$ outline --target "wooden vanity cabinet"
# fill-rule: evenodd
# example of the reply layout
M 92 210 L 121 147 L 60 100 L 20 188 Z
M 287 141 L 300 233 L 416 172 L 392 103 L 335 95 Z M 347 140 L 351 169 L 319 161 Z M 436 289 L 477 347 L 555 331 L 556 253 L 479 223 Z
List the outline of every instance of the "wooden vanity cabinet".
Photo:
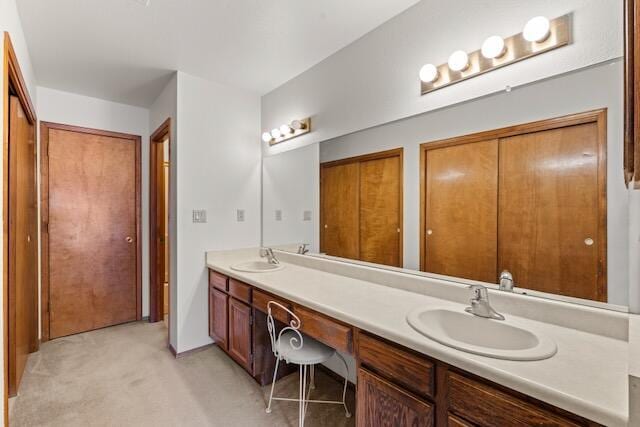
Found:
M 326 315 L 287 301 L 246 284 L 218 273 L 209 274 L 209 334 L 216 344 L 263 386 L 271 383 L 275 366 L 267 324 L 267 305 L 269 301 L 276 301 L 300 317 L 304 333 L 345 353 L 355 353 L 357 365 L 357 382 L 356 423 L 358 427 L 401 427 L 405 426 L 470 427 L 520 427 L 533 426 L 556 427 L 592 427 L 600 425 L 583 418 L 449 365 L 397 344 L 360 330 Z M 277 331 L 290 322 L 288 312 L 274 306 L 273 311 Z M 278 372 L 278 379 L 298 369 L 296 365 L 281 363 Z
M 556 427 L 599 426 L 597 424 L 542 402 L 420 354 L 380 338 L 358 331 L 357 338 L 358 381 L 357 388 L 357 413 L 356 426 L 363 427 L 437 426 L 442 427 L 516 427 L 533 426 Z

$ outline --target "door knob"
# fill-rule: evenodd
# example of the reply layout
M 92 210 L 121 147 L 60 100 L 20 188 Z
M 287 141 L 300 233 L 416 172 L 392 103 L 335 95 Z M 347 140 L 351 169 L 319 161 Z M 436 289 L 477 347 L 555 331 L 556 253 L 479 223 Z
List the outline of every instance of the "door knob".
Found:
M 324 228 L 327 229 L 328 227 L 327 223 L 326 225 L 325 223 Z
M 433 233 L 434 232 L 430 229 L 427 230 L 427 235 L 432 235 Z
M 590 246 L 592 246 L 594 244 L 594 240 L 591 238 L 586 238 L 584 241 L 585 245 Z
M 131 243 L 133 242 L 133 238 L 129 236 L 127 236 L 125 240 L 127 241 L 125 242 Z

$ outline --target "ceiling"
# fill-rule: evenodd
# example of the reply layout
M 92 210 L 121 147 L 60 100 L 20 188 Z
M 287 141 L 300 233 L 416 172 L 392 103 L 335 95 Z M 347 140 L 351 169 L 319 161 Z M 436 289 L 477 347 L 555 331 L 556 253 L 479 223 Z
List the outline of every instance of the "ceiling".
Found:
M 311 67 L 419 1 L 417 0 L 150 0 L 147 7 L 144 0 L 19 0 L 18 6 L 31 57 L 39 85 L 52 88 L 134 105 L 149 106 L 176 70 L 228 85 L 264 94 Z

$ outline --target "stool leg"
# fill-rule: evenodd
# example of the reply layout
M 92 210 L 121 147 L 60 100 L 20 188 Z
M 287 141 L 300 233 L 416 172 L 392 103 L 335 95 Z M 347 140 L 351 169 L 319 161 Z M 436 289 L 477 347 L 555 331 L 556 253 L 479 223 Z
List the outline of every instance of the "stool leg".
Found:
M 276 380 L 279 364 L 280 358 L 279 360 L 279 356 L 276 360 L 276 363 L 272 382 L 271 387 L 269 399 L 268 406 L 266 410 L 266 413 L 271 413 L 271 406 Z
M 335 353 L 343 363 L 345 368 L 345 379 L 343 391 L 342 402 L 345 409 L 345 415 L 347 418 L 351 417 L 351 413 L 350 413 L 346 404 L 346 392 L 348 383 L 349 371 L 348 366 L 345 359 L 340 355 L 341 354 L 337 352 Z
M 311 365 L 310 368 L 310 389 L 312 389 L 312 390 L 316 388 L 315 383 L 315 365 Z
M 299 369 L 300 371 L 299 397 L 299 427 L 304 427 L 305 410 L 306 386 L 306 379 L 307 365 L 300 365 Z

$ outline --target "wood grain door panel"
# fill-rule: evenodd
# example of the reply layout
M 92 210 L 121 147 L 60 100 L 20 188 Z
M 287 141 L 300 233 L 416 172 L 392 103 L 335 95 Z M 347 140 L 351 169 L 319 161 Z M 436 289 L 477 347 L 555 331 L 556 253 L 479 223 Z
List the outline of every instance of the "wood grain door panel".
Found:
M 360 250 L 359 245 L 359 186 L 358 182 L 359 170 L 359 163 L 350 163 L 323 168 L 321 168 L 321 198 L 322 202 L 321 211 L 321 251 L 329 255 L 351 259 L 359 259 Z
M 599 267 L 599 253 L 598 248 L 601 243 L 599 234 L 598 151 L 598 127 L 596 122 L 572 126 L 500 139 L 499 249 L 499 267 L 512 273 L 517 286 L 560 295 L 606 301 L 606 294 L 598 287 Z
M 462 278 L 496 283 L 497 279 L 497 242 L 498 140 L 492 140 L 433 149 L 426 152 L 425 235 L 425 271 Z
M 401 227 L 402 183 L 401 172 L 402 168 L 400 155 L 360 162 L 360 187 L 359 191 L 360 199 L 360 221 L 359 225 L 360 247 L 360 260 L 380 264 L 401 267 Z
M 251 307 L 248 305 L 234 298 L 229 298 L 229 355 L 233 358 L 250 373 L 252 373 L 251 358 L 252 350 L 251 341 Z
M 418 399 L 409 393 L 364 369 L 360 368 L 358 372 L 357 397 L 357 415 L 356 422 L 358 427 L 411 427 L 416 426 L 429 427 L 434 425 L 434 405 Z
M 50 128 L 48 133 L 49 237 L 49 258 L 50 338 L 59 337 L 135 320 L 138 311 L 137 266 L 137 145 L 129 139 L 62 129 Z
M 228 350 L 228 304 L 229 296 L 210 285 L 209 300 L 209 334 L 219 347 L 226 351 Z
M 37 350 L 37 248 L 38 244 L 37 221 L 36 172 L 35 164 L 36 158 L 33 127 L 29 122 L 18 97 L 11 96 L 9 106 L 9 260 L 9 285 L 8 289 L 9 303 L 9 352 L 8 356 L 9 372 L 9 395 L 15 395 L 20 384 L 29 353 Z

